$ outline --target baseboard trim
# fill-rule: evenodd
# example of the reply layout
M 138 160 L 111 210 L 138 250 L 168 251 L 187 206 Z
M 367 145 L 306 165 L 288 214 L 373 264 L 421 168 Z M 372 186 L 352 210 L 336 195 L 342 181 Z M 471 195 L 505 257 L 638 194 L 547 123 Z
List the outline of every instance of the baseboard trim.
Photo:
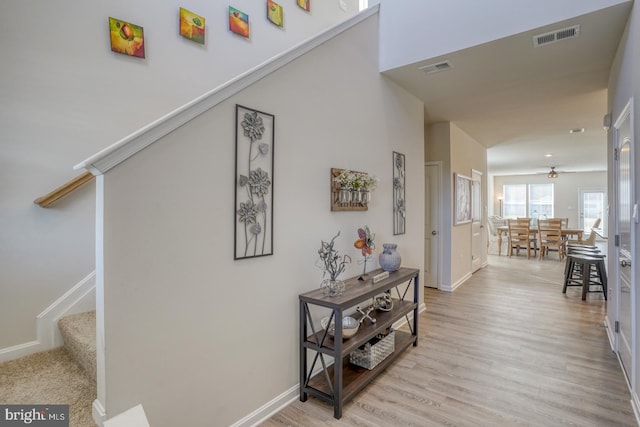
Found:
M 623 376 L 626 384 L 630 393 L 631 398 L 630 403 L 633 410 L 636 422 L 640 427 L 640 401 L 638 398 L 638 396 L 632 387 L 630 381 L 625 372 L 623 364 L 620 355 L 620 353 L 615 350 L 615 341 L 610 334 L 611 328 L 608 327 L 608 318 L 605 317 L 605 324 L 609 338 L 610 343 L 613 351 L 617 359 Z
M 457 281 L 449 286 L 445 285 L 443 285 L 440 289 L 440 290 L 448 292 L 453 292 L 460 286 L 465 282 L 472 277 L 472 273 L 467 273 L 467 274 Z
M 426 305 L 424 302 L 420 304 L 418 308 L 418 312 L 419 314 L 425 311 L 426 311 Z
M 36 340 L 6 348 L 0 350 L 0 362 L 12 360 L 32 354 L 62 346 L 63 341 L 57 326 L 57 320 L 66 315 L 88 310 L 95 309 L 95 296 L 91 297 L 92 293 L 95 289 L 95 270 L 66 292 L 36 317 Z
M 63 316 L 93 309 L 95 309 L 95 295 L 91 299 L 91 294 L 95 289 L 95 271 L 93 271 L 59 298 L 39 315 L 37 317 L 38 340 L 46 347 L 53 348 L 63 345 L 63 341 L 56 322 Z
M 251 427 L 256 426 L 264 421 L 300 397 L 300 387 L 299 383 L 289 389 L 256 410 L 230 426 L 231 427 Z
M 635 392 L 631 391 L 631 397 L 632 395 L 631 404 L 634 413 L 637 424 L 640 425 L 640 402 L 638 398 L 638 396 Z
M 615 337 L 612 332 L 613 330 L 609 322 L 609 318 L 605 316 L 604 323 L 605 330 L 610 344 L 611 349 L 615 352 L 616 351 L 615 342 Z
M 104 423 L 106 419 L 106 411 L 104 407 L 101 402 L 97 399 L 95 399 L 92 405 L 92 415 L 93 419 L 97 426 L 103 427 Z
M 4 362 L 26 356 L 35 353 L 46 350 L 45 346 L 38 340 L 29 342 L 5 348 L 0 350 L 0 362 Z

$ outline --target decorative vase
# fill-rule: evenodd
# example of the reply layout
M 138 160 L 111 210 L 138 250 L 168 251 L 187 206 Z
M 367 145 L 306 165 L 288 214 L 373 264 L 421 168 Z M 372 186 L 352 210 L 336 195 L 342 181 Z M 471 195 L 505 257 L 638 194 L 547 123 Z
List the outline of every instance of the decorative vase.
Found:
M 351 190 L 348 188 L 340 188 L 338 194 L 339 199 L 339 203 L 349 203 L 351 200 Z
M 401 262 L 401 258 L 400 254 L 396 250 L 398 244 L 384 243 L 383 246 L 383 252 L 380 253 L 379 258 L 379 263 L 382 269 L 386 271 L 392 272 L 398 270 L 400 266 Z
M 370 191 L 368 190 L 360 190 L 360 194 L 361 200 L 362 203 L 367 204 L 370 202 L 371 198 Z
M 356 203 L 360 203 L 361 201 L 361 194 L 360 190 L 356 189 L 353 189 L 351 192 L 351 202 Z
M 321 288 L 324 295 L 332 297 L 342 295 L 346 287 L 345 283 L 341 280 L 333 280 L 328 278 L 321 281 Z

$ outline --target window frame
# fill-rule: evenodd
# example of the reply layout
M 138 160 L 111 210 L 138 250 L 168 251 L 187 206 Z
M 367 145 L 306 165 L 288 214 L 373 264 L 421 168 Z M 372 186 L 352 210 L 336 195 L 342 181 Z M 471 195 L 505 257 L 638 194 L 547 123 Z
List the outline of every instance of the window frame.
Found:
M 555 189 L 554 183 L 520 183 L 516 184 L 503 184 L 503 210 L 502 214 L 504 218 L 530 217 L 532 218 L 540 216 L 554 217 L 555 201 L 555 197 L 554 193 Z M 545 197 L 540 197 L 532 201 L 532 187 L 541 186 L 542 187 L 546 186 L 550 187 L 550 193 Z M 536 216 L 531 206 L 539 206 L 541 205 L 550 207 L 550 209 L 538 212 Z M 524 192 L 524 199 L 514 201 L 514 199 L 521 195 L 517 194 Z M 513 207 L 517 207 L 520 206 L 516 213 L 510 213 L 514 211 Z M 543 202 L 547 196 L 551 200 L 547 203 Z M 510 198 L 509 195 L 516 196 Z

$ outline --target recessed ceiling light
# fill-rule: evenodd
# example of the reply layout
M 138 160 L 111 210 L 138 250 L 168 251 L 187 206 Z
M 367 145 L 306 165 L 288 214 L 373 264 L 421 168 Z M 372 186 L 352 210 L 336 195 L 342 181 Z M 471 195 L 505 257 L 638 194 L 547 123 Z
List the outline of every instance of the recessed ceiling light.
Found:
M 576 133 L 581 133 L 585 132 L 585 128 L 576 128 L 575 129 L 571 129 L 570 128 L 569 133 L 573 134 Z
M 554 156 L 551 154 L 545 154 L 544 156 L 548 158 Z

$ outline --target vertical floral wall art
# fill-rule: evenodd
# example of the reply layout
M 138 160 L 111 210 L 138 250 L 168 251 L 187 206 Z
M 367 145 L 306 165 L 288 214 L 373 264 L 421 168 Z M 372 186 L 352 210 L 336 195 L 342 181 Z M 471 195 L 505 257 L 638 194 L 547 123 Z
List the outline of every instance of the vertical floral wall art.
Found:
M 234 227 L 235 233 L 234 260 L 268 255 L 273 255 L 273 204 L 274 136 L 275 116 L 270 114 L 245 107 L 236 104 L 236 151 L 235 216 Z
M 405 178 L 405 155 L 394 151 L 393 154 L 393 234 L 398 235 L 405 234 L 406 214 L 406 201 Z

